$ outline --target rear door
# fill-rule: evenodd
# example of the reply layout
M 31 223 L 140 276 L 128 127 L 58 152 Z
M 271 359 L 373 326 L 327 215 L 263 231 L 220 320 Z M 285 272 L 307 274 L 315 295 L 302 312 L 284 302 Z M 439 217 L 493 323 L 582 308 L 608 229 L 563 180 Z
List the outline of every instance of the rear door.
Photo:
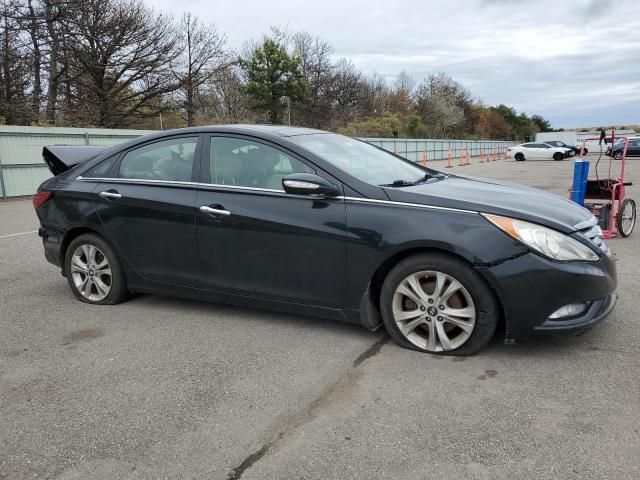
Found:
M 346 212 L 343 198 L 320 198 L 286 194 L 282 187 L 282 178 L 291 173 L 317 173 L 342 188 L 341 184 L 300 157 L 273 144 L 247 136 L 237 135 L 216 135 L 206 139 L 203 150 L 203 182 L 198 193 L 197 206 L 203 210 L 197 213 L 198 242 L 205 288 L 222 292 L 331 308 L 344 308 L 346 276 Z
M 195 217 L 196 183 L 199 166 L 198 159 L 201 141 L 197 134 L 157 140 L 130 150 L 121 155 L 108 176 L 102 179 L 94 192 L 96 209 L 107 233 L 127 265 L 142 277 L 161 282 L 200 287 L 202 283 L 197 248 Z
M 640 156 L 640 140 L 635 139 L 637 140 L 630 140 L 629 142 L 627 155 L 630 156 Z

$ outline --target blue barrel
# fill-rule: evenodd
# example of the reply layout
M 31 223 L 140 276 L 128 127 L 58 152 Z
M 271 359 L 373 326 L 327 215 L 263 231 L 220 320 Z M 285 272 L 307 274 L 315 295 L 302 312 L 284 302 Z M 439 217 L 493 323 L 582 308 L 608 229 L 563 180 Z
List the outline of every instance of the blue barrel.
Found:
M 571 200 L 580 205 L 583 206 L 586 193 L 586 188 L 589 171 L 589 162 L 585 160 L 576 159 L 574 163 L 574 173 L 571 194 Z
M 590 165 L 589 161 L 583 160 L 582 172 L 580 190 L 580 205 L 584 206 L 585 199 L 589 173 Z

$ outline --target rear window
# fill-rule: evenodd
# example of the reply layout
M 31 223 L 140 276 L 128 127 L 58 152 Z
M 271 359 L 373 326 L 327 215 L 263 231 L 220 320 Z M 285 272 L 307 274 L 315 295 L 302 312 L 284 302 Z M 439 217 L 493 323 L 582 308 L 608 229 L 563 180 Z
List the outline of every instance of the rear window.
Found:
M 187 138 L 175 138 L 146 145 L 127 152 L 121 160 L 118 177 L 132 179 L 174 181 L 186 182 L 191 181 L 197 137 L 189 137 Z

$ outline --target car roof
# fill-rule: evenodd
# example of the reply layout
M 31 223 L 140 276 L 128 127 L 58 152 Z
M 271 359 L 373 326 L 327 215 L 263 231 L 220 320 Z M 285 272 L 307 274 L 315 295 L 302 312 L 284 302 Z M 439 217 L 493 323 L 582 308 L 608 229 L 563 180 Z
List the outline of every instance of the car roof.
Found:
M 257 124 L 227 124 L 225 125 L 213 125 L 178 129 L 174 130 L 168 130 L 161 133 L 198 133 L 215 132 L 255 134 L 268 135 L 280 137 L 288 137 L 315 134 L 327 134 L 332 133 L 322 130 L 303 127 L 277 125 Z

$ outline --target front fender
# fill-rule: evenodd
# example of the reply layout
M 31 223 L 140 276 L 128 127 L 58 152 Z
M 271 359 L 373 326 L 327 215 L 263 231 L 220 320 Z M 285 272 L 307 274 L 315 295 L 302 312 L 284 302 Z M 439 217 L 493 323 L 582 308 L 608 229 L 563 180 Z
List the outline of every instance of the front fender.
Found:
M 447 252 L 462 258 L 471 264 L 478 267 L 497 264 L 506 259 L 518 256 L 527 252 L 526 248 L 503 233 L 477 213 L 452 210 L 434 209 L 426 207 L 399 206 L 390 202 L 386 204 L 370 204 L 363 202 L 347 202 L 347 285 L 346 308 L 359 309 L 362 297 L 380 269 L 389 269 L 408 253 L 429 249 Z

